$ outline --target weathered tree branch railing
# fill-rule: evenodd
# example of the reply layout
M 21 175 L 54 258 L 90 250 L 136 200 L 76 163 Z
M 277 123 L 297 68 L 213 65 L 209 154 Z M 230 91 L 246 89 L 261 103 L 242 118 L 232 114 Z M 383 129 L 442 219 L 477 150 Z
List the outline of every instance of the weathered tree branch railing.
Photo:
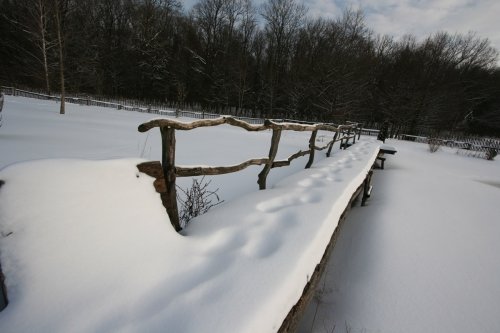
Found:
M 343 149 L 347 148 L 352 138 L 354 144 L 357 136 L 359 140 L 361 127 L 356 123 L 336 126 L 331 124 L 301 124 L 289 122 L 280 123 L 270 120 L 265 120 L 263 124 L 250 124 L 244 121 L 231 117 L 222 117 L 215 119 L 206 119 L 186 123 L 170 119 L 157 119 L 141 124 L 138 128 L 139 132 L 145 132 L 156 127 L 160 129 L 162 141 L 162 162 L 147 162 L 137 165 L 140 171 L 156 178 L 155 187 L 160 194 L 172 224 L 176 231 L 181 231 L 178 213 L 176 186 L 176 177 L 186 177 L 210 175 L 220 175 L 240 171 L 252 165 L 265 165 L 258 177 L 259 190 L 265 189 L 267 177 L 272 168 L 287 166 L 294 160 L 302 156 L 309 155 L 309 160 L 304 168 L 310 168 L 314 160 L 315 150 L 321 151 L 328 148 L 327 157 L 329 157 L 334 143 L 340 141 Z M 175 130 L 191 130 L 202 127 L 218 126 L 218 125 L 226 124 L 242 128 L 248 131 L 257 131 L 272 130 L 271 146 L 267 158 L 254 158 L 235 165 L 225 166 L 204 166 L 188 167 L 175 165 L 175 151 L 176 147 Z M 275 160 L 277 153 L 281 134 L 283 130 L 300 131 L 312 131 L 309 141 L 309 149 L 295 153 L 283 160 Z M 320 147 L 315 145 L 317 133 L 321 131 L 335 132 L 333 139 L 324 146 Z

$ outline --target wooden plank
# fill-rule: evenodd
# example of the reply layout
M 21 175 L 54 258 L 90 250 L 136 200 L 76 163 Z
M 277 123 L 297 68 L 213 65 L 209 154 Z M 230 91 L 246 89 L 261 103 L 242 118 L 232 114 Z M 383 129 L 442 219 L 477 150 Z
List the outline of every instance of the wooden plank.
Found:
M 303 290 L 302 295 L 297 302 L 291 309 L 287 315 L 277 333 L 291 333 L 296 332 L 301 319 L 307 307 L 314 295 L 319 282 L 323 274 L 330 256 L 333 250 L 339 234 L 349 212 L 353 206 L 355 201 L 362 192 L 364 188 L 364 181 L 355 191 L 339 219 L 338 224 L 334 231 L 322 257 L 319 263 L 317 264 L 313 273 Z

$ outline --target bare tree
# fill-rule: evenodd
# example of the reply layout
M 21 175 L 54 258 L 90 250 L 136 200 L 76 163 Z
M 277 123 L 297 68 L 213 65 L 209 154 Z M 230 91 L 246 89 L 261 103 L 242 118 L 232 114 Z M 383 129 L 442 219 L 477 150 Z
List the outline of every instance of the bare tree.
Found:
M 238 108 L 243 110 L 246 95 L 250 90 L 248 83 L 249 55 L 257 26 L 256 11 L 252 4 L 251 0 L 242 0 L 242 12 L 241 21 L 239 29 L 241 43 L 238 62 L 239 66 L 238 71 L 237 89 L 238 97 Z
M 49 31 L 52 16 L 51 7 L 45 0 L 35 0 L 27 1 L 21 0 L 17 4 L 22 11 L 28 14 L 15 17 L 9 17 L 5 14 L 1 14 L 8 22 L 23 32 L 34 47 L 33 49 L 24 47 L 19 43 L 15 46 L 20 49 L 22 54 L 26 55 L 42 67 L 42 75 L 47 94 L 50 94 L 50 76 L 49 53 L 50 49 L 56 45 L 55 41 L 51 39 Z M 35 68 L 34 72 L 37 73 L 39 70 Z
M 262 5 L 261 15 L 264 19 L 266 24 L 264 29 L 267 39 L 267 57 L 268 103 L 268 108 L 267 112 L 272 116 L 276 105 L 276 100 L 280 97 L 278 93 L 278 86 L 280 85 L 289 66 L 293 48 L 300 28 L 303 24 L 307 10 L 305 6 L 293 0 L 270 0 Z
M 66 0 L 54 0 L 55 12 L 55 20 L 57 37 L 58 45 L 59 65 L 60 77 L 60 94 L 61 92 L 60 101 L 60 114 L 65 114 L 65 87 L 64 68 L 63 45 L 63 17 L 67 11 L 68 1 Z
M 48 57 L 48 53 L 49 49 L 53 46 L 53 43 L 48 40 L 48 23 L 50 14 L 45 0 L 36 0 L 33 7 L 37 26 L 37 31 L 34 36 L 38 42 L 38 46 L 41 52 L 42 56 L 42 61 L 44 72 L 46 88 L 46 92 L 50 95 L 51 90 L 50 87 L 49 72 Z

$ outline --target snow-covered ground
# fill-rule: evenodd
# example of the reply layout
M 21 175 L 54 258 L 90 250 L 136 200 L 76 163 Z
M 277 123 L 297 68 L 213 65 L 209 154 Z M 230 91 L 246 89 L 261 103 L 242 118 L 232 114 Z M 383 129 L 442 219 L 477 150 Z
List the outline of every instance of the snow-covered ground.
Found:
M 425 144 L 388 140 L 389 144 L 397 147 L 398 154 L 385 164 L 386 170 L 375 170 L 373 194 L 365 207 L 352 211 L 340 235 L 316 299 L 311 304 L 299 332 L 416 332 L 500 332 L 500 161 L 490 161 L 457 155 L 454 149 L 443 148 L 432 155 Z
M 192 222 L 182 236 L 173 231 L 150 177 L 138 173 L 134 165 L 146 159 L 157 160 L 161 157 L 159 131 L 143 134 L 137 132 L 137 126 L 151 117 L 145 114 L 67 104 L 68 114 L 61 117 L 56 103 L 6 96 L 0 138 L 0 179 L 6 181 L 0 190 L 0 254 L 11 303 L 0 315 L 0 332 L 271 332 L 276 331 L 313 270 L 347 200 L 373 160 L 379 143 L 367 137 L 346 151 L 335 150 L 332 158 L 325 159 L 322 151 L 310 170 L 303 170 L 306 158 L 293 162 L 290 168 L 272 169 L 269 180 L 270 190 L 257 191 L 258 166 L 239 173 L 211 178 L 225 203 Z M 305 332 L 500 332 L 500 217 L 500 162 L 460 156 L 445 148 L 431 155 L 424 144 L 389 141 L 399 152 L 387 158 L 386 169 L 375 171 L 373 194 L 366 207 L 352 209 L 334 249 L 323 290 L 319 293 L 320 307 L 313 301 L 299 331 Z M 271 133 L 251 133 L 227 126 L 177 133 L 177 164 L 227 165 L 267 155 Z M 277 157 L 281 159 L 308 146 L 308 133 L 285 132 Z M 180 179 L 181 185 L 188 186 L 189 179 Z
M 144 158 L 159 159 L 160 151 L 158 133 L 149 135 L 137 133 L 137 125 L 149 119 L 148 115 L 68 104 L 67 115 L 57 115 L 57 103 L 8 97 L 5 106 L 5 122 L 0 132 L 1 180 L 6 181 L 0 190 L 0 256 L 11 303 L 0 315 L 0 332 L 272 332 L 277 330 L 290 309 L 300 297 L 303 288 L 320 259 L 339 218 L 352 194 L 364 178 L 376 156 L 379 144 L 372 139 L 363 140 L 346 151 L 335 150 L 334 157 L 327 159 L 321 153 L 311 169 L 304 171 L 305 159 L 294 161 L 292 167 L 272 170 L 268 190 L 258 192 L 256 183 L 259 167 L 234 175 L 214 177 L 213 182 L 226 202 L 191 223 L 182 235 L 175 233 L 148 176 L 138 173 L 136 166 Z M 238 128 L 223 126 L 178 133 L 177 163 L 182 164 L 233 164 L 249 158 L 266 156 L 270 142 L 270 133 L 249 133 Z M 308 146 L 308 133 L 287 132 L 281 140 L 279 159 Z

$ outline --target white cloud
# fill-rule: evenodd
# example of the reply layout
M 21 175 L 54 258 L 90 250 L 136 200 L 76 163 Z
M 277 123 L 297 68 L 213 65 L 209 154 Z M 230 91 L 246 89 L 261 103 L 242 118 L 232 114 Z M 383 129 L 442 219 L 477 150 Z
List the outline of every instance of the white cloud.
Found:
M 466 33 L 470 31 L 476 31 L 479 37 L 489 39 L 494 47 L 500 50 L 500 21 L 498 17 L 500 10 L 500 2 L 496 0 L 481 0 L 477 1 L 463 0 L 379 0 L 357 0 L 356 2 L 365 12 L 368 25 L 378 33 L 392 35 L 398 37 L 408 34 L 413 34 L 419 38 L 423 38 L 438 31 L 447 31 L 451 33 Z M 351 5 L 352 1 L 345 1 L 344 7 Z
M 367 0 L 297 0 L 309 8 L 308 16 L 317 17 L 339 17 L 346 8 L 361 8 L 365 13 L 367 25 L 377 33 L 400 37 L 407 34 L 413 34 L 419 39 L 423 39 L 433 33 L 440 31 L 447 31 L 451 33 L 466 33 L 474 30 L 480 38 L 488 38 L 493 46 L 500 51 L 500 0 Z M 183 0 L 184 8 L 190 8 L 199 0 Z M 259 6 L 268 0 L 253 0 L 255 5 Z
M 307 0 L 303 2 L 309 9 L 308 14 L 312 17 L 316 17 L 333 18 L 337 17 L 342 14 L 343 8 L 338 5 L 335 1 L 329 0 Z

